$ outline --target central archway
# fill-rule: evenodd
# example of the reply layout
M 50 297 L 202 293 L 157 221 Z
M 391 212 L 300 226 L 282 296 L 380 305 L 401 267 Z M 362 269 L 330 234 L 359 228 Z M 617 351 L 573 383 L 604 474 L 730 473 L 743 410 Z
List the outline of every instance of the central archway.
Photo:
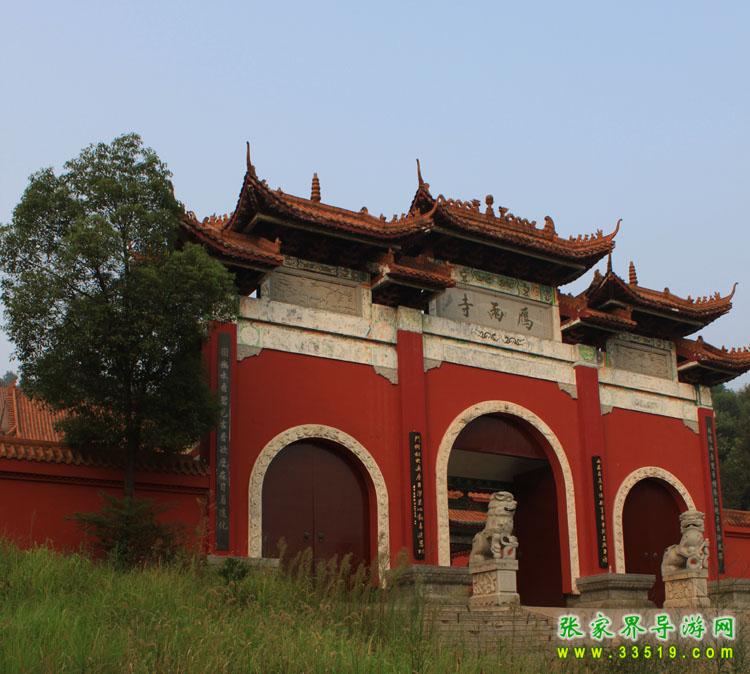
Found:
M 522 420 L 538 433 L 543 441 L 543 447 L 553 471 L 559 478 L 556 486 L 561 492 L 561 501 L 564 505 L 560 510 L 559 526 L 560 549 L 564 559 L 569 562 L 569 571 L 564 583 L 570 587 L 572 592 L 577 592 L 576 580 L 580 574 L 575 506 L 575 495 L 572 474 L 568 460 L 560 442 L 546 423 L 530 410 L 514 403 L 506 401 L 484 401 L 464 410 L 451 422 L 440 443 L 436 463 L 436 499 L 438 538 L 438 563 L 442 566 L 451 566 L 450 539 L 450 527 L 448 507 L 448 471 L 451 454 L 458 436 L 468 424 L 480 417 L 499 414 Z

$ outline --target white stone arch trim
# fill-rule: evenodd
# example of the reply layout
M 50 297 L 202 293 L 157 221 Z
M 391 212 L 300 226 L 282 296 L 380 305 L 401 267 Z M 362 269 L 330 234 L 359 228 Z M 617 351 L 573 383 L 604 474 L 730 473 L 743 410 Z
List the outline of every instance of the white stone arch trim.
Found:
M 368 474 L 374 489 L 376 513 L 378 566 L 382 570 L 388 569 L 390 556 L 389 533 L 389 499 L 385 481 L 377 462 L 365 447 L 353 437 L 342 431 L 333 427 L 316 424 L 306 424 L 290 428 L 278 434 L 263 447 L 254 464 L 249 481 L 248 540 L 248 557 L 262 557 L 262 492 L 264 479 L 269 466 L 277 454 L 288 445 L 304 439 L 321 439 L 331 441 L 349 450 L 364 467 Z
M 442 566 L 450 566 L 450 546 L 447 481 L 449 457 L 456 439 L 465 426 L 474 420 L 484 415 L 501 413 L 510 415 L 525 420 L 542 434 L 551 447 L 558 461 L 563 478 L 570 559 L 571 585 L 573 592 L 577 592 L 577 581 L 580 571 L 575 502 L 575 492 L 572 473 L 568 459 L 559 440 L 547 424 L 533 412 L 526 408 L 511 402 L 494 400 L 481 402 L 464 410 L 452 421 L 441 440 L 436 461 L 436 487 L 438 543 L 438 563 Z
M 644 479 L 651 478 L 657 478 L 671 485 L 681 496 L 688 509 L 695 509 L 695 504 L 689 492 L 682 482 L 672 473 L 660 467 L 654 466 L 645 466 L 631 472 L 621 483 L 616 493 L 613 508 L 613 527 L 615 550 L 615 573 L 626 573 L 623 526 L 623 513 L 626 497 L 635 484 Z

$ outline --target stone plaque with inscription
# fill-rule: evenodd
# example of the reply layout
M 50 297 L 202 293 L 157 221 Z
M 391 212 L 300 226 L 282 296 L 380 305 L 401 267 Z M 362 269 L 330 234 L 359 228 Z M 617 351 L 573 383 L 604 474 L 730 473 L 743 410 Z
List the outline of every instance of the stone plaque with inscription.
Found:
M 324 279 L 281 271 L 276 271 L 270 275 L 268 287 L 271 300 L 352 315 L 362 315 L 363 307 L 362 288 L 351 283 L 344 283 L 334 279 Z
M 607 364 L 612 367 L 638 373 L 672 380 L 676 378 L 676 359 L 673 344 L 665 340 L 643 337 L 626 333 L 622 333 L 608 340 L 606 349 L 607 357 Z
M 553 328 L 554 314 L 552 304 L 497 292 L 490 291 L 469 286 L 462 287 L 449 288 L 439 295 L 431 304 L 430 313 L 457 321 L 473 323 L 504 331 L 534 336 L 544 339 L 552 339 L 554 334 Z

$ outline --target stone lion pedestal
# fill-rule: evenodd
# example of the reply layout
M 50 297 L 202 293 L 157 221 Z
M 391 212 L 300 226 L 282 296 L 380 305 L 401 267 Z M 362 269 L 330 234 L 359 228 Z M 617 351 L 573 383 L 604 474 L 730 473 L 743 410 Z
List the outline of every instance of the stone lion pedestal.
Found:
M 681 539 L 679 543 L 671 546 L 665 550 L 661 568 L 665 589 L 664 608 L 705 608 L 710 607 L 707 584 L 708 570 L 709 540 L 704 537 L 704 513 L 694 510 L 687 510 L 680 515 Z
M 516 582 L 518 563 L 516 559 L 493 559 L 473 565 L 470 569 L 472 581 L 472 595 L 469 601 L 470 608 L 491 608 L 520 603 Z
M 710 608 L 710 600 L 708 595 L 707 582 L 708 571 L 704 569 L 699 570 L 687 570 L 676 572 L 664 577 L 665 595 L 664 608 Z
M 484 529 L 474 537 L 468 570 L 472 580 L 472 595 L 469 601 L 470 608 L 492 608 L 520 603 L 517 591 L 516 578 L 518 567 L 516 556 L 518 541 L 512 534 L 513 528 L 513 518 L 517 504 L 512 494 L 508 492 L 497 492 L 491 495 L 488 507 L 487 519 Z

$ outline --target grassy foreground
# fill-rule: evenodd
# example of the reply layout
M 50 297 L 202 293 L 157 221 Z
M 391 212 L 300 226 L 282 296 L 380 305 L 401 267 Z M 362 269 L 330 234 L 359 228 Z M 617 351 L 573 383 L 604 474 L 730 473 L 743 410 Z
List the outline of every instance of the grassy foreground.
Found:
M 217 570 L 195 561 L 154 568 L 124 571 L 79 555 L 61 556 L 45 548 L 24 551 L 0 541 L 0 672 L 170 672 L 486 672 L 503 671 L 496 656 L 477 658 L 460 647 L 444 645 L 425 628 L 424 608 L 415 593 L 384 592 L 372 587 L 361 571 L 353 577 L 333 564 L 309 574 L 309 561 L 303 560 L 287 574 L 227 567 Z
M 530 644 L 527 654 L 510 656 L 499 642 L 497 652 L 477 656 L 464 646 L 444 642 L 430 629 L 429 610 L 412 589 L 377 590 L 362 571 L 352 575 L 346 567 L 329 564 L 312 571 L 305 557 L 282 573 L 229 564 L 217 569 L 197 560 L 127 571 L 78 555 L 59 555 L 43 547 L 24 552 L 0 539 L 0 673 L 146 673 L 151 674 L 277 672 L 427 673 L 474 672 L 508 674 L 567 672 L 626 672 L 652 674 L 666 671 L 719 672 L 747 672 L 744 643 L 736 642 L 738 653 L 731 662 L 664 660 L 556 660 L 554 651 Z

